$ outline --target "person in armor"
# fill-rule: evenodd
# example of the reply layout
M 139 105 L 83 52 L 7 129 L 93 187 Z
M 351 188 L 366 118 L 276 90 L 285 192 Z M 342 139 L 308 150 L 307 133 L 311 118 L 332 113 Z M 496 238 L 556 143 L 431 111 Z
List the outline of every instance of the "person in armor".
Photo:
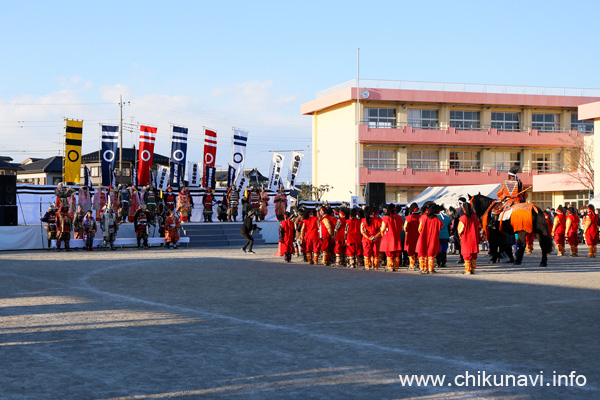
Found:
M 177 198 L 177 212 L 179 213 L 182 223 L 189 222 L 194 204 L 193 205 L 193 200 L 188 188 L 184 187 Z
M 523 186 L 517 175 L 520 171 L 520 167 L 515 165 L 516 166 L 511 167 L 508 173 L 508 179 L 503 182 L 500 188 L 497 192 L 499 203 L 493 207 L 492 212 L 497 215 L 503 211 L 511 207 L 512 205 L 524 202 L 527 200 L 527 192 L 523 190 Z
M 93 217 L 91 209 L 86 214 L 83 220 L 83 223 L 85 242 L 85 246 L 87 251 L 93 251 L 93 244 L 97 227 L 96 221 Z
M 83 211 L 86 212 L 92 208 L 91 196 L 90 195 L 89 188 L 85 185 L 80 187 L 78 194 L 78 198 L 77 203 L 83 207 Z
M 110 245 L 111 250 L 115 250 L 114 244 L 116 236 L 118 229 L 118 222 L 117 217 L 112 207 L 107 204 L 101 218 L 101 227 L 103 231 L 104 247 Z
M 224 202 L 220 200 L 218 201 L 217 202 L 217 217 L 220 222 L 227 222 L 227 207 L 224 203 Z
M 228 222 L 236 222 L 238 212 L 239 198 L 239 193 L 233 184 L 228 191 L 227 198 L 227 203 L 228 207 L 227 212 Z
M 67 206 L 67 212 L 69 209 L 69 199 L 75 191 L 74 189 L 70 188 L 64 186 L 64 183 L 60 182 L 55 190 L 56 200 L 56 204 L 57 209 L 62 211 L 63 206 Z
M 282 221 L 284 218 L 285 213 L 287 209 L 287 202 L 288 204 L 287 198 L 285 194 L 283 186 L 281 186 L 278 191 L 278 193 L 275 197 L 274 199 L 275 207 L 275 213 L 278 221 Z
M 103 186 L 98 184 L 95 191 L 93 201 L 93 208 L 96 213 L 96 221 L 100 221 L 103 211 L 107 202 L 107 196 Z
M 168 211 L 171 212 L 169 211 L 175 210 L 176 206 L 177 196 L 173 192 L 171 187 L 169 186 L 164 194 L 163 199 L 164 202 Z
M 149 221 L 152 225 L 154 223 L 157 210 L 157 201 L 155 193 L 152 186 L 145 186 L 144 203 L 147 208 L 149 215 Z
M 118 216 L 120 222 L 126 222 L 128 217 L 130 204 L 130 192 L 125 185 L 120 185 L 118 191 L 117 197 L 118 205 Z
M 166 219 L 164 224 L 166 243 L 166 247 L 169 248 L 171 243 L 176 250 L 177 247 L 177 242 L 179 241 L 180 237 L 178 230 L 181 226 L 179 219 L 175 214 L 175 210 L 170 210 L 169 215 Z
M 212 219 L 214 199 L 213 193 L 214 191 L 210 189 L 207 189 L 205 194 L 203 198 L 203 212 L 204 222 L 213 222 Z
M 85 214 L 83 210 L 83 207 L 80 203 L 77 207 L 77 211 L 74 216 L 73 219 L 74 235 L 74 239 L 83 239 L 84 237 L 84 233 L 83 220 L 85 216 Z
M 51 241 L 56 239 L 57 228 L 56 227 L 57 209 L 52 203 L 44 215 L 44 216 L 40 218 L 41 221 L 46 223 L 47 236 L 48 244 L 47 249 L 50 250 L 51 246 Z
M 143 241 L 143 248 L 148 248 L 148 212 L 145 205 L 142 205 L 136 212 L 133 219 L 134 227 L 136 234 L 137 242 L 137 246 L 139 249 Z
M 64 242 L 66 251 L 70 251 L 70 239 L 71 231 L 73 228 L 73 220 L 69 213 L 68 204 L 66 207 L 64 204 L 59 213 L 57 213 L 57 233 L 56 240 L 57 250 L 60 251 L 61 249 L 61 242 L 65 241 Z
M 257 188 L 253 186 L 248 196 L 248 201 L 250 205 L 250 210 L 255 212 L 252 214 L 256 216 L 256 221 L 260 220 L 259 219 L 260 198 L 260 194 Z
M 260 221 L 264 221 L 268 213 L 268 203 L 270 199 L 270 197 L 267 193 L 267 192 L 263 187 L 260 191 L 260 210 L 259 219 Z

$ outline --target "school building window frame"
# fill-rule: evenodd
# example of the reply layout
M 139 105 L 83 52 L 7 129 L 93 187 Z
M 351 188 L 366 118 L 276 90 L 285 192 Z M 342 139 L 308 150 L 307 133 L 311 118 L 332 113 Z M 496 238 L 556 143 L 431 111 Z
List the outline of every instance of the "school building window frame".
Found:
M 454 151 L 449 151 L 449 168 L 454 170 L 458 172 L 481 172 L 481 151 L 475 150 L 458 150 Z
M 571 129 L 583 134 L 594 134 L 594 120 L 583 120 L 583 121 L 578 119 L 578 113 L 571 113 Z
M 459 130 L 477 130 L 481 129 L 481 111 L 455 110 L 450 110 L 450 116 L 449 120 L 450 126 Z
M 540 173 L 556 173 L 561 172 L 561 162 L 559 153 L 549 152 L 537 151 L 531 153 L 531 169 L 539 172 Z
M 407 125 L 417 129 L 439 129 L 440 125 L 439 118 L 439 110 L 427 109 L 407 109 Z
M 499 112 L 493 111 L 491 114 L 491 128 L 501 131 L 513 132 L 517 132 L 521 130 L 521 123 L 520 125 L 521 113 L 519 112 Z
M 393 171 L 397 170 L 397 154 L 396 150 L 382 149 L 377 149 L 365 148 L 363 151 L 363 166 L 371 170 Z
M 395 108 L 375 107 L 364 107 L 364 122 L 371 128 L 395 128 L 397 125 L 397 111 Z
M 500 172 L 508 172 L 513 165 L 522 166 L 521 155 L 521 151 L 492 151 L 492 168 Z
M 439 151 L 435 150 L 407 150 L 407 168 L 410 168 L 415 171 L 440 171 L 440 158 Z
M 560 115 L 552 113 L 532 113 L 531 118 L 531 129 L 534 129 L 540 132 L 558 132 L 560 129 Z

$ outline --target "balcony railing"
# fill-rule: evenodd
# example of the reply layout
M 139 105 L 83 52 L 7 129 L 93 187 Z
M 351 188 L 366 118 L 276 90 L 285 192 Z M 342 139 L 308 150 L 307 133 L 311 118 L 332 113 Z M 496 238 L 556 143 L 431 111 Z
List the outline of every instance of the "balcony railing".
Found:
M 448 168 L 436 167 L 430 167 L 424 166 L 420 167 L 412 164 L 392 165 L 375 165 L 371 163 L 364 163 L 359 166 L 372 171 L 402 171 L 406 169 L 411 169 L 412 171 L 423 172 L 445 172 L 451 169 L 458 172 L 484 172 L 489 170 L 481 167 Z M 522 173 L 537 172 L 541 174 L 552 173 L 560 173 L 569 172 L 568 168 L 557 165 L 552 165 L 542 169 L 528 168 L 522 168 Z M 494 169 L 499 172 L 508 172 L 508 169 L 500 168 L 497 169 L 492 167 L 491 169 Z
M 366 121 L 360 121 L 360 125 L 365 125 L 370 128 L 381 129 L 401 129 L 410 125 L 413 129 L 434 130 L 446 130 L 446 127 L 440 127 L 439 123 L 434 124 L 429 122 L 424 123 L 412 122 L 398 122 L 396 121 L 392 122 Z M 496 129 L 500 132 L 529 132 L 532 128 L 529 130 L 524 130 L 521 128 L 504 128 L 494 127 L 490 125 L 482 125 L 478 127 L 452 127 L 458 131 L 464 130 L 467 131 L 487 131 L 490 129 Z M 544 128 L 544 130 L 538 129 L 538 132 L 545 133 L 567 133 L 575 131 L 582 133 L 575 129 L 571 129 L 563 130 L 555 128 Z M 587 134 L 594 134 L 593 130 L 584 132 Z

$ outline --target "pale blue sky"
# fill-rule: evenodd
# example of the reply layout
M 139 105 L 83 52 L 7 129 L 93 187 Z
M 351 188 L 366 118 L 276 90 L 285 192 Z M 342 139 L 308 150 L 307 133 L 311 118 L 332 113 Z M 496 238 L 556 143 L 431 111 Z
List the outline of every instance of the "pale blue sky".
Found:
M 188 160 L 202 160 L 203 125 L 218 130 L 217 164 L 225 167 L 231 156 L 231 126 L 250 130 L 246 165 L 267 172 L 271 150 L 304 150 L 307 155 L 299 178 L 304 181 L 310 178 L 311 117 L 300 115 L 300 105 L 315 98 L 317 92 L 356 77 L 356 48 L 361 47 L 361 78 L 398 80 L 588 88 L 600 88 L 598 44 L 599 2 L 515 1 L 490 2 L 472 1 L 439 1 L 417 2 L 391 1 L 218 2 L 190 1 L 156 2 L 152 1 L 56 2 L 4 2 L 0 19 L 1 48 L 0 81 L 0 155 L 8 155 L 19 161 L 31 156 L 45 157 L 58 153 L 64 124 L 62 117 L 84 119 L 84 154 L 98 149 L 98 122 L 117 123 L 119 95 L 132 104 L 124 109 L 124 121 L 156 126 L 160 129 L 155 151 L 169 155 L 169 122 L 189 127 L 191 137 Z M 125 132 L 125 146 L 137 142 L 137 133 Z

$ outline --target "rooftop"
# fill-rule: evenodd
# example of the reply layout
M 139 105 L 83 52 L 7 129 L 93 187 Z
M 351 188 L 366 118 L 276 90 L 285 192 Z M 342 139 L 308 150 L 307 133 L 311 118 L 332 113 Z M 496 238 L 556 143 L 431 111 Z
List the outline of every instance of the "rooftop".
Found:
M 43 159 L 21 166 L 21 169 L 25 172 L 58 172 L 62 173 L 62 156 L 54 156 L 49 158 Z

